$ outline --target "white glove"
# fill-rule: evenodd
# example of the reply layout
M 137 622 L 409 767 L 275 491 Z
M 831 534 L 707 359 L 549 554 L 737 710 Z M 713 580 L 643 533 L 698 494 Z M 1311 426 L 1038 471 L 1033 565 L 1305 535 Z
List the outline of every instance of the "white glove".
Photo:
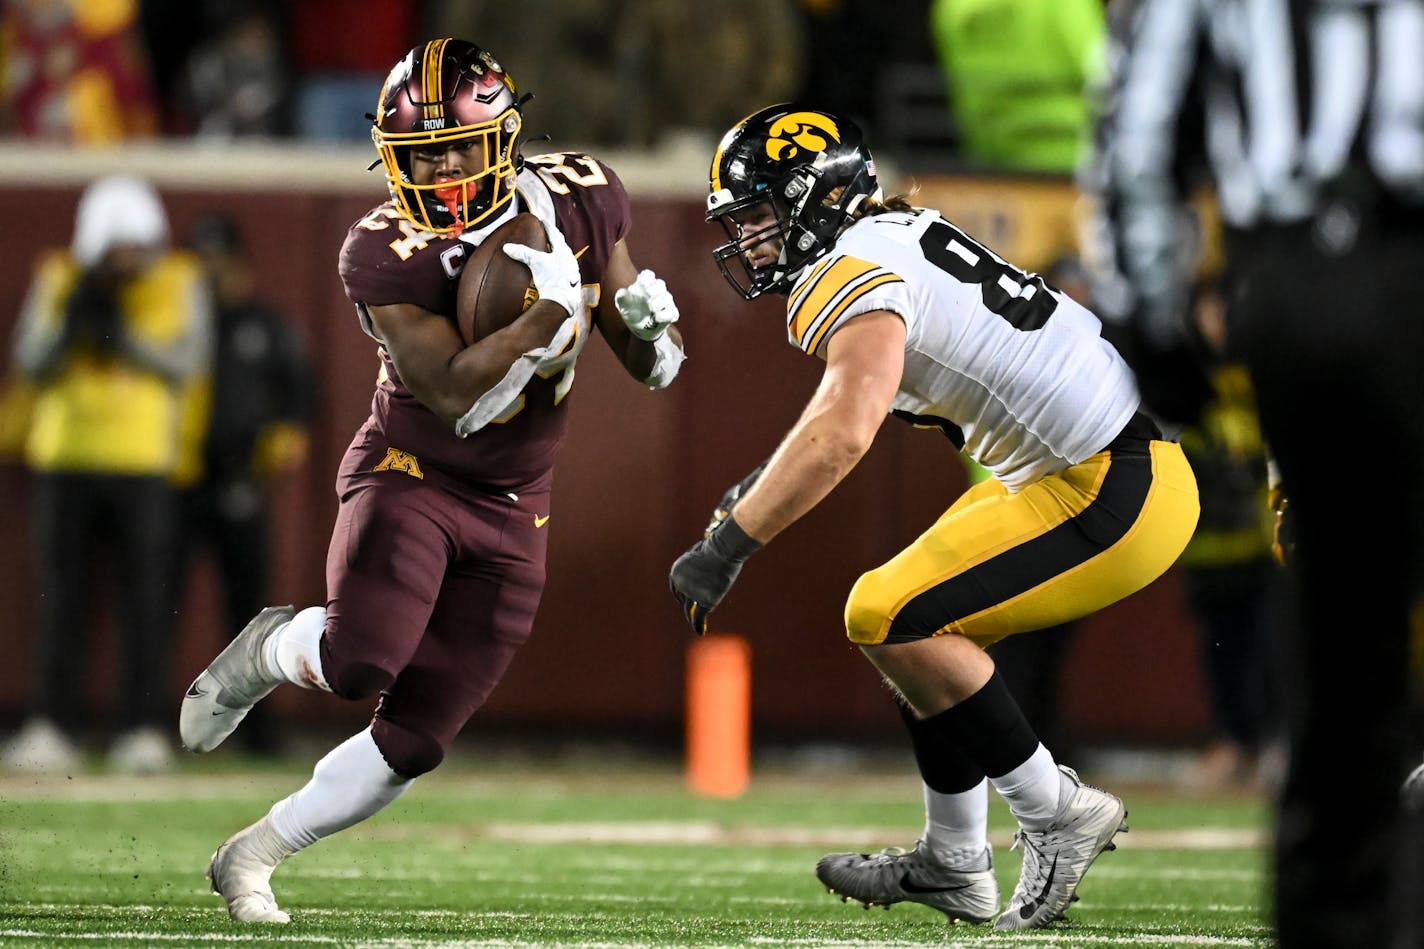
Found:
M 678 321 L 680 313 L 664 281 L 649 270 L 645 269 L 640 271 L 634 282 L 616 292 L 614 302 L 625 323 L 633 334 L 643 341 L 653 341 L 662 336 L 670 325 Z
M 522 244 L 510 243 L 503 246 L 505 254 L 529 268 L 535 288 L 540 298 L 556 303 L 572 316 L 582 308 L 582 282 L 577 261 L 559 230 L 543 222 L 551 249 L 546 253 Z

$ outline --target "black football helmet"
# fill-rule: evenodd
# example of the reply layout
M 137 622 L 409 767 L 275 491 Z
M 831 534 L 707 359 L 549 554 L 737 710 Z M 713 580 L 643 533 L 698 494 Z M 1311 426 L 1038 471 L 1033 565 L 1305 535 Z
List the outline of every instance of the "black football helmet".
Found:
M 742 120 L 724 135 L 712 160 L 706 220 L 721 222 L 730 240 L 714 250 L 714 258 L 727 281 L 747 300 L 768 292 L 788 293 L 801 269 L 827 252 L 840 231 L 851 222 L 864 199 L 880 197 L 874 164 L 860 129 L 852 122 L 829 113 L 787 103 L 771 106 Z M 781 237 L 782 247 L 777 262 L 754 268 L 742 252 L 750 237 L 732 216 L 764 202 L 768 203 L 777 223 L 775 233 L 763 236 Z M 738 261 L 742 266 L 734 271 L 729 262 Z
M 459 232 L 489 218 L 511 200 L 522 159 L 518 149 L 522 118 L 514 81 L 491 54 L 471 42 L 444 37 L 412 48 L 393 68 L 382 86 L 371 136 L 380 155 L 392 199 L 400 211 L 422 229 L 442 233 Z M 466 140 L 482 148 L 486 168 L 463 179 L 416 185 L 411 176 L 411 152 L 423 146 L 442 145 Z

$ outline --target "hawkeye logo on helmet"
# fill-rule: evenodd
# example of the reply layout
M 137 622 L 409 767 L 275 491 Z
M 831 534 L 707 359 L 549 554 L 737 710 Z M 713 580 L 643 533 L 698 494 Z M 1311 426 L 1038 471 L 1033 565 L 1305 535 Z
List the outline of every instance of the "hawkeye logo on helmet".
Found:
M 841 138 L 837 124 L 828 116 L 813 112 L 794 112 L 778 119 L 770 126 L 766 149 L 768 157 L 775 161 L 789 160 L 796 157 L 804 151 L 814 153 L 825 150 L 830 141 L 840 142 Z

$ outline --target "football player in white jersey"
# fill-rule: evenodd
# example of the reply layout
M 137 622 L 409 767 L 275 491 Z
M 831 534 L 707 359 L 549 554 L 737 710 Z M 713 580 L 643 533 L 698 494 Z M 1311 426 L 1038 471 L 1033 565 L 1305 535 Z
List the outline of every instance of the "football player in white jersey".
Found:
M 846 632 L 898 693 L 923 781 L 927 813 L 923 836 L 911 851 L 827 855 L 816 872 L 832 892 L 868 905 L 912 901 L 938 908 L 953 920 L 996 921 L 1000 929 L 1038 928 L 1061 918 L 1088 867 L 1126 826 L 1122 800 L 1083 783 L 1041 744 L 984 649 L 998 640 L 1083 617 L 1148 585 L 1174 562 L 1194 530 L 1199 510 L 1195 479 L 1182 453 L 1140 409 L 1135 379 L 1092 313 L 1036 276 L 1017 269 L 933 211 L 883 196 L 859 128 L 834 114 L 788 104 L 760 110 L 727 131 L 712 161 L 707 217 L 725 227 L 729 240 L 713 253 L 725 277 L 748 300 L 765 293 L 787 294 L 788 339 L 826 364 L 821 382 L 800 417 L 761 469 L 727 493 L 708 532 L 672 565 L 669 584 L 694 630 L 700 634 L 749 556 L 814 507 L 858 463 L 888 415 L 941 429 L 994 476 L 969 489 L 902 553 L 860 575 L 845 604 Z M 1014 844 L 1024 852 L 1019 883 L 1002 913 L 986 830 L 989 783 L 1002 795 L 1020 825 Z

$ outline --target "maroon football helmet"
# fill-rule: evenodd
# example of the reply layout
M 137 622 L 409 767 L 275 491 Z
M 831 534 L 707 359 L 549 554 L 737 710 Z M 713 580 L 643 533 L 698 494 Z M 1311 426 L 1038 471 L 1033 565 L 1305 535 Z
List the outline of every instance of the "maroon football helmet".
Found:
M 490 53 L 470 42 L 444 37 L 415 47 L 392 69 L 382 88 L 371 137 L 381 157 L 392 198 L 400 211 L 422 229 L 442 233 L 458 232 L 481 223 L 507 204 L 513 196 L 520 163 L 518 144 L 522 121 L 514 82 Z M 411 153 L 422 147 L 456 144 L 470 145 L 472 156 L 484 155 L 484 169 L 463 179 L 416 185 L 411 174 Z

